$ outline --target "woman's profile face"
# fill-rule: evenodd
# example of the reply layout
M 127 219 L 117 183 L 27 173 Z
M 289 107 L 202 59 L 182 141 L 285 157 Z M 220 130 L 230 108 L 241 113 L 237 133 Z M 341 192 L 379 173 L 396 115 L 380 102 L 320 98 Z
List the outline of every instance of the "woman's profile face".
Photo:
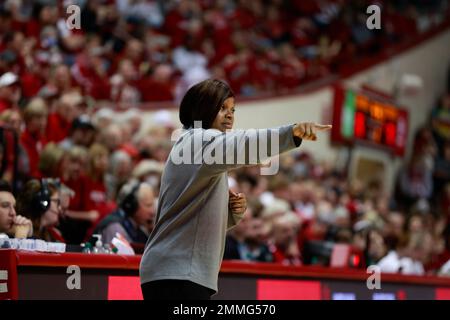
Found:
M 225 100 L 216 117 L 212 124 L 211 128 L 219 130 L 223 132 L 226 132 L 226 130 L 231 130 L 233 126 L 234 122 L 235 102 L 235 101 L 234 97 L 230 97 Z

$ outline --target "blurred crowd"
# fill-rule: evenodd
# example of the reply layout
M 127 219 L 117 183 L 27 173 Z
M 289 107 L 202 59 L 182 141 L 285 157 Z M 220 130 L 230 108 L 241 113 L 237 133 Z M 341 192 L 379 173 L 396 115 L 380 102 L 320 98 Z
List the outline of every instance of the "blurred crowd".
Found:
M 305 82 L 336 72 L 349 60 L 376 53 L 391 44 L 405 41 L 442 22 L 448 11 L 447 1 L 378 1 L 384 7 L 382 30 L 369 32 L 365 26 L 367 1 L 311 0 L 291 1 L 151 1 L 103 0 L 95 1 L 7 0 L 0 3 L 0 180 L 0 232 L 15 237 L 32 237 L 75 244 L 89 240 L 93 233 L 101 233 L 107 243 L 119 232 L 131 243 L 144 243 L 153 228 L 161 174 L 172 145 L 170 138 L 175 125 L 167 111 L 155 112 L 152 127 L 144 127 L 138 107 L 141 102 L 176 100 L 194 83 L 209 77 L 226 79 L 239 96 L 293 89 Z M 428 120 L 415 136 L 412 152 L 398 174 L 395 192 L 387 195 L 381 180 L 366 185 L 357 180 L 347 181 L 348 172 L 336 170 L 335 164 L 317 160 L 301 148 L 280 158 L 280 174 L 260 177 L 260 167 L 248 167 L 230 173 L 229 188 L 247 195 L 248 208 L 242 222 L 228 233 L 224 258 L 295 265 L 331 265 L 336 243 L 349 250 L 349 266 L 359 268 L 377 263 L 383 271 L 411 274 L 448 273 L 450 256 L 450 96 L 448 92 L 440 99 Z M 75 2 L 81 6 L 81 30 L 68 30 L 64 6 Z M 120 112 L 109 106 L 122 106 Z
M 403 43 L 432 28 L 441 25 L 448 17 L 449 9 L 448 0 L 377 1 L 381 11 L 381 29 L 369 30 L 366 24 L 368 18 L 367 7 L 374 1 L 362 0 L 254 0 L 250 1 L 238 0 L 168 0 L 65 0 L 5 0 L 0 3 L 0 75 L 9 70 L 19 76 L 24 100 L 37 96 L 50 99 L 74 88 L 95 101 L 103 100 L 125 108 L 152 101 L 178 101 L 191 85 L 207 78 L 225 79 L 237 95 L 252 96 L 269 92 L 276 93 L 292 90 L 309 81 L 336 73 L 361 59 L 376 55 L 390 46 Z M 76 4 L 81 8 L 80 29 L 69 29 L 66 20 L 71 15 L 65 11 L 70 4 Z M 14 97 L 0 97 L 0 111 L 18 102 Z
M 154 116 L 159 125 L 140 132 L 141 116 L 134 110 L 125 113 L 115 114 L 109 109 L 100 109 L 93 117 L 93 121 L 85 114 L 77 117 L 78 103 L 81 96 L 71 93 L 62 96 L 57 105 L 56 111 L 49 113 L 46 101 L 41 98 L 33 98 L 26 107 L 22 116 L 17 110 L 7 110 L 1 114 L 1 119 L 5 124 L 0 132 L 0 136 L 4 143 L 0 144 L 1 178 L 10 185 L 10 193 L 18 194 L 16 210 L 18 214 L 40 221 L 52 208 L 50 199 L 53 193 L 62 195 L 57 197 L 58 207 L 51 227 L 56 227 L 61 232 L 60 237 L 49 236 L 45 229 L 40 230 L 40 224 L 35 224 L 35 231 L 38 238 L 45 235 L 46 241 L 55 240 L 76 244 L 89 240 L 95 229 L 103 221 L 103 227 L 107 227 L 102 219 L 119 209 L 124 209 L 119 219 L 108 220 L 108 224 L 118 222 L 128 226 L 131 221 L 133 227 L 123 232 L 129 242 L 146 242 L 139 231 L 142 226 L 145 236 L 152 230 L 161 173 L 171 147 L 170 135 L 174 128 L 167 111 L 162 111 Z M 9 223 L 13 224 L 13 203 L 9 201 L 10 216 Z M 113 229 L 104 232 L 111 234 L 105 237 L 110 240 L 114 235 Z M 66 121 L 68 116 L 75 116 L 65 124 L 57 120 Z M 24 200 L 28 209 L 23 211 L 21 204 Z M 56 125 L 52 127 L 52 119 L 56 119 Z M 20 196 L 24 194 L 29 194 L 24 199 Z

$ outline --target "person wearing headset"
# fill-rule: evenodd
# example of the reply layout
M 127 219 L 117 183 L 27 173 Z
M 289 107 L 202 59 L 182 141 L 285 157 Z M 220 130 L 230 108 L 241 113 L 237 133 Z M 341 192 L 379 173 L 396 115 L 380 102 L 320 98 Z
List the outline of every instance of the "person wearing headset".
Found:
M 145 244 L 148 238 L 150 231 L 148 227 L 154 219 L 155 215 L 155 198 L 153 188 L 147 183 L 133 180 L 124 185 L 120 190 L 117 201 L 119 205 L 118 209 L 110 214 L 101 221 L 94 232 L 94 234 L 101 234 L 103 243 L 111 243 L 112 239 L 119 233 L 126 238 L 129 243 L 140 243 Z
M 32 221 L 34 231 L 33 234 L 33 238 L 40 239 L 52 242 L 65 242 L 65 241 L 61 234 L 56 228 L 58 224 L 61 213 L 61 208 L 60 187 L 58 182 L 48 179 L 32 179 L 26 183 L 22 191 L 19 195 L 17 201 L 17 211 L 19 212 Z

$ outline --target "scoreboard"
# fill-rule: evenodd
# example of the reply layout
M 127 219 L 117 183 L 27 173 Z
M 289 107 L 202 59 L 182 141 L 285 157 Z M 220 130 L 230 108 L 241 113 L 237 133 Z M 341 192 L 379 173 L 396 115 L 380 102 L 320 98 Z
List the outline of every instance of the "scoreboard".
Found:
M 397 156 L 404 156 L 408 133 L 408 111 L 398 106 L 391 98 L 363 89 L 358 90 L 348 89 L 337 85 L 334 90 L 332 142 L 349 145 L 360 144 L 384 150 Z

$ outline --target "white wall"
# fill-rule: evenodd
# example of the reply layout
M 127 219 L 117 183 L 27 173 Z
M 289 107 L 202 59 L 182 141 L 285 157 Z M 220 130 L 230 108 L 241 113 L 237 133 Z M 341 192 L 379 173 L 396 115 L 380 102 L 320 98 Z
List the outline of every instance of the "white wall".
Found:
M 450 61 L 450 29 L 436 37 L 390 60 L 355 75 L 344 81 L 346 85 L 357 87 L 362 84 L 368 84 L 388 93 L 392 93 L 396 82 L 402 74 L 408 73 L 420 76 L 424 83 L 424 88 L 416 97 L 398 96 L 398 103 L 410 110 L 410 127 L 408 141 L 410 146 L 414 133 L 424 122 L 436 100 L 445 90 Z M 237 103 L 235 128 L 258 128 L 271 127 L 301 121 L 310 121 L 322 123 L 331 123 L 331 107 L 333 96 L 331 87 L 326 87 L 312 93 L 247 102 Z M 342 158 L 342 149 L 330 146 L 330 134 L 320 134 L 318 142 L 306 142 L 302 145 L 303 149 L 311 152 L 319 159 L 334 161 Z M 359 147 L 355 147 L 353 154 L 356 158 L 361 156 L 376 159 L 384 162 L 387 167 L 386 178 L 388 190 L 392 187 L 393 180 L 401 161 L 394 160 L 383 152 Z M 144 125 L 152 125 L 152 111 L 144 114 Z M 174 121 L 179 124 L 177 110 L 171 110 L 171 114 Z

